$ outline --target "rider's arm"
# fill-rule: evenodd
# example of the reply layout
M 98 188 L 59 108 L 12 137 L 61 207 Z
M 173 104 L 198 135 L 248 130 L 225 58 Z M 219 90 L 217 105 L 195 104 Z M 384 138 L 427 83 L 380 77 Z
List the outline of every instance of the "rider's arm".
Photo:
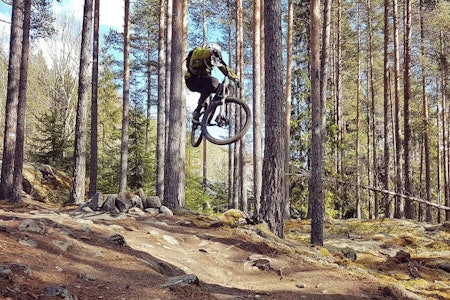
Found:
M 225 65 L 223 65 L 218 67 L 222 73 L 226 76 L 230 77 L 232 79 L 237 80 L 238 78 L 236 74 L 227 66 Z
M 224 61 L 220 52 L 213 50 L 211 53 L 212 59 L 214 58 L 220 63 L 216 65 L 222 73 L 226 76 L 227 76 L 236 81 L 238 78 L 236 74 L 230 69 Z

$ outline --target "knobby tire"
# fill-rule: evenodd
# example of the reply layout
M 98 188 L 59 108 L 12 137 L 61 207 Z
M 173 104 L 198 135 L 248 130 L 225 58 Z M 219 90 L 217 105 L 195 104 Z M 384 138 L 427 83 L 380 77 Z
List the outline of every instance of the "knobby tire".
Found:
M 201 130 L 205 138 L 212 143 L 219 145 L 225 145 L 230 144 L 242 138 L 250 126 L 251 120 L 251 114 L 250 109 L 247 104 L 243 101 L 236 98 L 229 97 L 225 99 L 225 105 L 231 104 L 238 108 L 242 109 L 244 116 L 244 125 L 240 127 L 239 131 L 235 133 L 227 138 L 216 138 L 209 132 L 210 128 L 210 124 L 216 110 L 222 104 L 221 101 L 212 101 L 209 105 L 201 122 Z M 235 117 L 234 115 L 229 117 Z
M 191 145 L 194 147 L 198 147 L 201 143 L 203 138 L 203 134 L 201 131 L 201 125 L 199 124 L 195 124 L 197 125 L 192 124 L 191 139 Z M 199 131 L 199 135 L 197 137 L 196 135 L 196 131 Z
M 194 147 L 198 147 L 201 143 L 203 139 L 203 134 L 201 124 L 200 122 L 199 124 L 192 124 L 191 137 L 191 145 Z M 205 101 L 202 108 L 201 113 L 199 118 L 201 118 L 200 121 L 201 122 L 201 120 L 205 115 L 206 109 L 207 111 L 209 101 Z

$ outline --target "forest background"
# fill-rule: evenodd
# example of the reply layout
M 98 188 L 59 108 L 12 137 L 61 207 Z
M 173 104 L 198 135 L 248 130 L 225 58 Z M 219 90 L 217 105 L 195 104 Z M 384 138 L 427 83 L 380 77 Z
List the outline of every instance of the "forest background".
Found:
M 311 217 L 311 174 L 317 170 L 311 159 L 318 150 L 312 143 L 314 139 L 314 110 L 323 105 L 324 134 L 320 137 L 323 148 L 323 192 L 326 218 L 378 218 L 383 216 L 440 222 L 444 219 L 449 220 L 450 179 L 448 80 L 448 47 L 450 35 L 450 6 L 448 1 L 350 1 L 324 2 L 320 8 L 321 31 L 321 84 L 313 87 L 312 69 L 313 37 L 310 33 L 311 15 L 309 1 L 267 1 L 280 3 L 282 19 L 281 28 L 283 46 L 278 54 L 283 60 L 282 79 L 285 90 L 277 95 L 258 94 L 267 78 L 254 70 L 257 65 L 264 70 L 263 55 L 271 50 L 259 44 L 259 51 L 255 51 L 255 1 L 199 1 L 188 1 L 187 28 L 184 51 L 179 52 L 182 61 L 189 48 L 212 40 L 221 44 L 245 85 L 240 95 L 252 106 L 256 121 L 244 140 L 230 147 L 216 147 L 208 145 L 199 149 L 185 145 L 186 205 L 197 210 L 232 207 L 255 212 L 262 193 L 262 155 L 268 144 L 266 132 L 257 120 L 268 122 L 267 107 L 276 104 L 284 110 L 288 126 L 280 126 L 288 138 L 288 162 L 283 173 L 289 176 L 287 193 L 290 206 L 303 218 Z M 43 162 L 70 173 L 74 172 L 74 152 L 79 81 L 80 47 L 82 40 L 82 22 L 69 14 L 54 15 L 48 14 L 50 33 L 32 36 L 29 61 L 27 118 L 24 149 L 25 161 Z M 126 190 L 132 191 L 142 187 L 150 193 L 161 194 L 161 162 L 158 147 L 158 118 L 163 98 L 169 98 L 167 82 L 162 94 L 159 78 L 160 4 L 166 1 L 134 0 L 130 7 L 129 131 Z M 128 91 L 124 77 L 124 30 L 113 29 L 103 35 L 99 53 L 98 98 L 98 173 L 95 189 L 107 193 L 117 193 L 121 180 L 123 133 L 123 106 L 124 90 Z M 6 106 L 8 77 L 8 51 L 2 47 L 0 58 L 2 112 Z M 320 89 L 321 100 L 314 106 L 313 95 Z M 170 32 L 166 37 L 166 51 L 170 51 Z M 2 40 L 8 44 L 8 34 L 4 32 Z M 191 115 L 189 110 L 181 112 L 183 117 Z M 0 114 L 1 122 L 5 123 L 5 114 Z M 51 1 L 35 1 L 46 5 Z

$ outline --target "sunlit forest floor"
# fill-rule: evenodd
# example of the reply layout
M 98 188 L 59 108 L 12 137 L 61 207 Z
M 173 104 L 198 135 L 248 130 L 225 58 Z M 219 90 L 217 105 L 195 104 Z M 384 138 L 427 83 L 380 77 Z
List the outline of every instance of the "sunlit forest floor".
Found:
M 325 247 L 310 247 L 309 242 L 309 221 L 290 220 L 286 222 L 286 237 L 283 241 L 275 237 L 262 225 L 248 225 L 240 216 L 238 211 L 230 211 L 214 217 L 183 211 L 172 216 L 154 215 L 138 211 L 117 216 L 99 211 L 88 213 L 78 211 L 76 207 L 60 207 L 27 199 L 22 206 L 15 206 L 5 201 L 0 201 L 0 299 L 260 299 L 450 299 L 450 224 L 434 225 L 403 220 L 331 220 L 325 224 Z M 172 286 L 167 284 L 175 276 L 194 274 L 198 281 Z

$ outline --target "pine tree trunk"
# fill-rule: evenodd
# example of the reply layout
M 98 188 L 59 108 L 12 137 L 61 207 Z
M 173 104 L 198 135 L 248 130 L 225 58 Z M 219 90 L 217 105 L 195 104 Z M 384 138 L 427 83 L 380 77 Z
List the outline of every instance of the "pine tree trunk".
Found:
M 23 29 L 23 16 L 24 0 L 13 0 L 9 55 L 8 76 L 6 104 L 4 137 L 2 161 L 2 166 L 0 186 L 0 199 L 10 199 L 13 191 L 14 163 L 16 142 L 17 110 L 19 95 L 20 73 L 22 49 Z
M 236 18 L 237 40 L 236 47 L 237 51 L 236 56 L 236 65 L 237 75 L 240 81 L 240 82 L 244 83 L 245 80 L 244 75 L 244 38 L 243 13 L 242 0 L 239 0 L 235 2 L 237 3 Z M 238 175 L 239 181 L 239 189 L 237 190 L 239 197 L 239 206 L 242 211 L 247 212 L 248 210 L 247 193 L 248 177 L 245 175 L 247 167 L 246 165 L 247 163 L 245 158 L 246 154 L 245 135 L 237 142 L 239 145 L 239 171 Z M 245 89 L 241 88 L 238 93 L 238 97 L 243 100 L 245 99 L 244 90 Z M 243 123 L 241 111 L 237 115 L 238 120 L 238 124 Z M 236 127 L 239 128 L 239 125 Z
M 261 211 L 264 219 L 273 233 L 280 237 L 284 237 L 284 216 L 286 199 L 284 182 L 285 176 L 285 110 L 283 98 L 283 69 L 281 53 L 282 49 L 281 14 L 281 0 L 265 0 L 264 7 L 264 16 L 265 20 L 264 24 L 265 48 L 265 94 L 267 100 L 265 104 L 265 140 L 263 170 L 263 186 L 261 202 Z
M 403 180 L 402 176 L 401 159 L 401 145 L 400 110 L 400 98 L 399 91 L 400 93 L 399 80 L 400 72 L 399 49 L 398 26 L 398 5 L 397 0 L 393 0 L 393 31 L 394 65 L 394 81 L 395 111 L 395 115 L 394 119 L 395 125 L 394 132 L 395 130 L 395 175 L 396 173 L 395 182 L 395 192 L 398 194 L 402 194 L 403 190 L 402 184 Z M 403 198 L 396 196 L 395 199 L 395 206 L 394 217 L 400 219 L 404 217 L 404 209 Z
M 165 20 L 166 16 L 167 0 L 160 0 L 159 28 L 158 47 L 158 97 L 157 120 L 157 147 L 156 151 L 157 169 L 156 195 L 162 199 L 164 192 L 164 174 L 165 140 L 165 98 L 165 85 L 166 53 L 165 49 L 166 29 L 166 24 Z
M 332 70 L 334 71 L 332 81 L 335 82 L 333 92 L 334 92 L 335 114 L 335 124 L 337 125 L 338 129 L 334 151 L 335 151 L 335 164 L 337 176 L 342 178 L 344 174 L 344 168 L 343 161 L 345 154 L 345 150 L 338 146 L 344 144 L 344 135 L 346 131 L 344 119 L 343 95 L 342 76 L 342 14 L 341 1 L 338 0 L 336 8 L 337 12 L 337 16 L 334 21 L 334 31 L 333 40 L 334 46 L 332 47 L 334 63 L 331 63 L 335 66 Z M 341 199 L 339 206 L 340 216 L 342 216 L 344 205 Z M 345 192 L 342 186 L 337 186 L 338 193 L 343 193 Z
M 91 39 L 91 35 L 93 11 L 93 0 L 85 0 L 84 4 L 83 23 L 79 75 L 78 98 L 75 132 L 74 166 L 73 176 L 69 200 L 69 203 L 78 205 L 84 203 L 85 193 L 86 161 L 86 140 L 88 93 L 89 95 L 88 89 L 90 82 L 89 71 Z
M 438 151 L 437 156 L 437 162 L 436 160 L 437 168 L 437 203 L 438 205 L 442 205 L 442 173 L 442 156 L 441 151 Z M 438 106 L 437 111 L 438 114 L 436 122 L 437 124 L 437 128 L 442 128 L 440 127 L 441 123 L 441 116 L 440 109 Z M 441 135 L 441 131 L 439 129 L 437 132 L 437 137 L 438 141 L 437 143 L 438 147 L 441 147 L 442 143 Z M 441 210 L 437 210 L 437 223 L 441 223 L 442 219 L 442 214 Z
M 310 160 L 310 164 L 311 176 L 309 184 L 309 200 L 311 211 L 311 244 L 322 246 L 323 244 L 324 201 L 323 180 L 324 169 L 323 154 L 323 119 L 321 103 L 320 90 L 321 81 L 320 74 L 320 30 L 321 26 L 320 17 L 320 2 L 317 0 L 310 0 L 311 30 L 310 36 L 311 48 L 311 107 L 312 111 L 311 148 L 315 151 L 311 151 Z
M 261 89 L 261 11 L 261 0 L 253 0 L 253 12 L 254 10 L 253 19 L 253 176 L 254 180 L 253 191 L 254 197 L 253 214 L 253 218 L 260 219 L 260 206 L 262 183 L 262 166 L 263 162 L 262 157 L 262 112 Z M 288 54 L 290 48 L 288 44 Z
M 236 143 L 228 145 L 228 196 L 227 194 L 228 200 L 228 208 L 234 208 L 234 202 L 235 190 L 234 186 L 235 182 L 234 183 L 235 175 L 235 147 Z M 233 10 L 233 6 L 229 0 L 227 0 L 227 6 L 228 8 L 227 13 L 228 19 L 227 26 L 228 36 L 227 34 L 228 42 L 227 40 L 228 48 L 233 50 L 232 39 L 232 23 L 234 11 Z M 231 50 L 228 61 L 228 65 L 232 66 L 232 55 Z
M 90 145 L 91 149 L 90 154 L 90 176 L 89 185 L 88 196 L 91 197 L 97 192 L 97 184 L 98 162 L 98 79 L 99 37 L 99 16 L 100 0 L 94 0 L 94 15 L 93 54 L 92 77 L 92 85 L 91 118 L 91 141 Z
M 128 158 L 128 154 L 129 126 L 129 112 L 130 90 L 130 0 L 125 0 L 124 29 L 124 63 L 123 86 L 123 101 L 122 124 L 121 156 L 120 172 L 119 189 L 119 193 L 124 194 L 127 188 L 127 180 Z
M 151 153 L 150 144 L 151 146 L 151 138 L 152 124 L 151 120 L 152 110 L 152 89 L 153 87 L 152 78 L 154 74 L 153 67 L 149 64 L 146 68 L 146 95 L 147 97 L 146 102 L 146 106 L 145 139 L 145 144 L 144 148 L 146 153 Z M 152 46 L 153 42 L 152 39 L 154 38 L 152 33 L 149 31 L 147 34 L 147 42 L 146 57 L 146 61 L 150 63 L 153 59 L 153 52 L 154 50 Z
M 411 64 L 410 42 L 411 36 L 411 0 L 405 0 L 405 22 L 404 45 L 404 121 L 404 139 L 403 143 L 404 151 L 404 182 L 405 194 L 412 197 L 411 161 L 410 154 L 411 142 L 410 108 L 411 92 L 411 74 L 410 76 Z M 409 219 L 413 219 L 415 214 L 413 201 L 406 201 L 405 206 L 405 217 Z
M 356 214 L 356 218 L 359 219 L 361 218 L 361 191 L 360 186 L 361 184 L 360 156 L 360 111 L 361 101 L 360 96 L 361 82 L 361 78 L 359 74 L 361 73 L 361 24 L 359 14 L 359 6 L 358 9 L 358 23 L 357 28 L 358 26 L 357 57 L 357 66 L 356 99 L 356 134 L 355 138 L 356 150 L 355 157 L 356 155 L 356 181 L 357 185 L 356 190 L 356 201 L 355 206 Z
M 441 94 L 441 102 L 442 110 L 441 114 L 442 122 L 442 145 L 443 151 L 442 155 L 443 157 L 442 161 L 443 165 L 443 173 L 444 195 L 444 200 L 445 206 L 450 206 L 450 182 L 449 184 L 450 176 L 450 170 L 449 163 L 450 159 L 449 154 L 449 136 L 448 123 L 447 100 L 445 91 L 447 90 L 448 66 L 447 62 L 444 60 L 445 54 L 444 49 L 444 43 L 443 34 L 444 33 L 440 32 L 440 58 L 441 56 L 440 64 L 441 74 L 440 78 Z M 450 222 L 450 211 L 445 211 L 445 220 Z
M 383 87 L 383 100 L 384 129 L 383 133 L 384 137 L 383 176 L 383 186 L 385 190 L 390 190 L 390 149 L 389 145 L 390 139 L 389 131 L 390 121 L 390 116 L 389 112 L 390 108 L 390 104 L 389 100 L 390 96 L 389 69 L 389 0 L 384 0 L 384 65 L 383 80 L 384 84 Z M 383 205 L 384 203 L 385 212 L 384 214 L 386 218 L 390 218 L 392 213 L 391 212 L 391 198 L 388 194 L 384 194 Z
M 165 164 L 165 190 L 163 204 L 172 209 L 176 209 L 184 206 L 185 202 L 185 139 L 184 129 L 185 127 L 185 115 L 186 105 L 183 96 L 183 92 L 184 84 L 182 80 L 182 66 L 183 56 L 178 53 L 185 53 L 185 49 L 183 49 L 184 27 L 184 22 L 187 6 L 183 1 L 174 1 L 172 19 L 172 33 L 171 31 L 172 40 L 171 47 L 172 51 L 171 58 L 170 108 L 168 116 L 169 129 L 168 130 L 168 140 Z
M 165 93 L 165 110 L 166 114 L 165 121 L 165 133 L 166 155 L 167 153 L 168 141 L 169 137 L 168 133 L 169 129 L 169 117 L 168 115 L 170 110 L 170 106 L 171 100 L 170 102 L 171 85 L 172 55 L 172 43 L 173 21 L 172 17 L 173 15 L 173 4 L 174 0 L 167 0 L 167 17 L 166 40 L 166 65 L 165 72 L 166 77 L 165 88 L 166 88 Z M 178 0 L 176 1 L 182 1 Z
M 17 117 L 17 138 L 15 152 L 13 182 L 14 182 L 13 191 L 11 199 L 12 202 L 17 203 L 21 202 L 21 197 L 23 177 L 24 145 L 25 136 L 27 91 L 27 86 L 29 51 L 29 45 L 30 41 L 29 37 L 30 31 L 31 7 L 31 0 L 25 0 L 24 6 L 23 27 L 23 37 L 21 61 L 18 104 Z
M 373 38 L 372 15 L 371 17 L 372 9 L 371 0 L 367 0 L 367 12 L 368 18 L 367 22 L 368 30 L 368 58 L 369 68 L 368 72 L 369 76 L 368 81 L 370 93 L 371 113 L 370 118 L 371 122 L 372 136 L 372 170 L 373 186 L 378 188 L 378 168 L 377 145 L 377 141 L 376 134 L 377 130 L 376 115 L 377 115 L 376 110 L 377 105 L 376 100 L 375 94 L 373 68 L 374 70 L 373 55 Z M 375 220 L 379 218 L 379 207 L 378 194 L 375 190 L 373 197 L 374 197 L 374 204 L 373 211 Z
M 423 141 L 424 145 L 425 165 L 425 176 L 426 200 L 431 202 L 431 180 L 430 157 L 429 134 L 428 102 L 426 88 L 427 85 L 425 71 L 426 73 L 425 64 L 425 45 L 424 41 L 425 37 L 424 32 L 424 15 L 423 0 L 420 0 L 420 25 L 421 47 L 421 54 L 423 58 L 421 61 L 422 63 L 422 93 L 423 105 L 422 109 L 423 113 Z M 432 221 L 431 206 L 426 206 L 426 215 L 425 219 L 428 223 Z
M 293 23 L 293 0 L 288 0 L 288 15 L 287 28 L 287 55 L 286 78 L 286 97 L 285 102 L 286 110 L 285 125 L 286 123 L 285 140 L 286 149 L 285 160 L 285 168 L 286 166 L 285 174 L 285 193 L 286 201 L 285 214 L 285 218 L 290 218 L 290 152 L 290 130 L 291 108 L 291 100 L 292 78 L 292 45 Z
M 206 189 L 207 181 L 208 166 L 207 162 L 208 162 L 207 158 L 208 150 L 208 144 L 209 143 L 205 142 L 201 144 L 203 149 L 202 154 L 202 180 L 203 188 Z M 202 23 L 203 37 L 202 42 L 205 46 L 207 42 L 206 39 L 207 20 L 207 16 L 206 5 L 205 0 L 203 0 L 202 3 Z

